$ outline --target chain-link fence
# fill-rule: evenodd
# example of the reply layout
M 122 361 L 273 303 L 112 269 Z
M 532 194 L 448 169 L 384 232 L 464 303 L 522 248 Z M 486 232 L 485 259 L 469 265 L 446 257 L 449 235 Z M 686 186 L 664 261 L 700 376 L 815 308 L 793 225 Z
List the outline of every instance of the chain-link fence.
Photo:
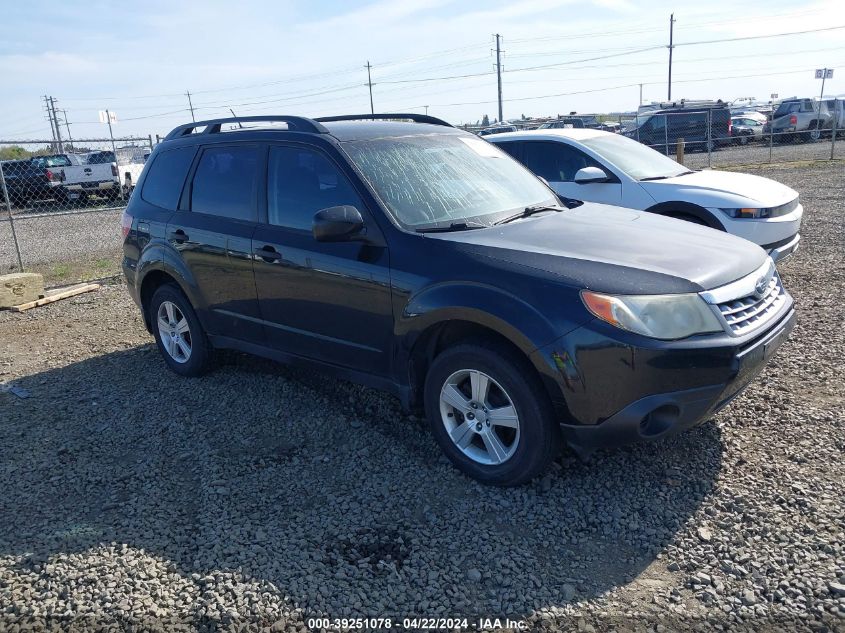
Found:
M 0 264 L 3 273 L 22 269 L 43 273 L 47 283 L 53 285 L 103 277 L 118 272 L 120 257 L 120 216 L 154 145 L 153 137 L 144 138 L 84 139 L 59 144 L 51 140 L 35 140 L 11 142 L 0 141 L 0 224 Z
M 645 112 L 632 118 L 619 117 L 616 123 L 619 132 L 660 152 L 674 157 L 692 168 L 714 167 L 764 163 L 824 160 L 845 157 L 845 102 L 840 99 L 822 100 L 795 100 L 795 111 L 791 111 L 789 103 L 781 112 L 777 110 L 769 117 L 755 112 L 731 113 L 727 107 L 656 113 Z

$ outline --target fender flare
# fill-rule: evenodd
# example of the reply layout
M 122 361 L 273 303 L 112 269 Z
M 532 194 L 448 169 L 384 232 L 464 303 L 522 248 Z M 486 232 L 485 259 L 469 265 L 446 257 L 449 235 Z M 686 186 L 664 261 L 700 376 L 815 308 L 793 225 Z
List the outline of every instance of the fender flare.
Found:
M 705 208 L 692 203 L 679 201 L 671 201 L 669 202 L 662 202 L 645 209 L 646 212 L 654 213 L 666 216 L 676 213 L 681 213 L 698 218 L 708 226 L 717 230 L 726 231 L 725 226 L 717 216 Z
M 181 257 L 176 254 L 169 245 L 159 242 L 151 242 L 144 250 L 142 255 L 138 262 L 136 277 L 139 297 L 142 297 L 142 290 L 145 279 L 153 272 L 162 272 L 173 278 L 179 287 L 191 303 L 204 327 L 206 303 L 196 281 L 189 268 Z M 145 321 L 148 316 L 144 314 Z

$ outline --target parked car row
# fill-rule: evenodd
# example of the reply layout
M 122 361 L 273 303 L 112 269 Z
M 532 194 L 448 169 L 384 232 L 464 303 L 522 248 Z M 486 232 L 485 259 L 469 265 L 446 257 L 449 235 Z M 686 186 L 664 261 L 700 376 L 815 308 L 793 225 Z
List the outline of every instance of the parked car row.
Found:
M 764 136 L 771 136 L 771 142 L 816 141 L 836 130 L 838 135 L 845 135 L 845 99 L 789 98 L 781 101 L 773 111 L 770 106 L 750 107 L 732 107 L 720 100 L 683 100 L 665 103 L 656 103 L 640 106 L 636 115 L 629 120 L 617 122 L 605 120 L 596 115 L 570 114 L 540 123 L 529 121 L 515 125 L 499 123 L 476 132 L 481 136 L 534 129 L 593 129 L 620 133 L 667 154 L 674 153 L 681 139 L 687 151 L 712 151 L 730 145 L 741 145 L 762 140 Z
M 695 426 L 725 406 L 755 378 L 788 335 L 796 320 L 792 301 L 768 252 L 728 230 L 766 241 L 772 216 L 797 232 L 801 212 L 795 192 L 771 182 L 728 176 L 712 192 L 707 173 L 691 172 L 626 137 L 581 128 L 495 134 L 489 142 L 425 115 L 370 114 L 311 119 L 300 117 L 247 117 L 190 123 L 175 128 L 151 154 L 123 216 L 123 269 L 129 290 L 169 369 L 182 376 L 199 376 L 210 368 L 215 349 L 233 349 L 318 369 L 392 392 L 407 409 L 423 411 L 437 443 L 456 467 L 485 483 L 516 486 L 542 473 L 566 443 L 581 454 L 634 441 L 663 437 Z M 694 202 L 680 196 L 684 189 L 694 191 Z M 699 225 L 717 220 L 722 231 Z
M 151 150 L 142 148 L 123 148 L 118 151 L 118 158 L 113 151 L 98 151 L 81 154 L 69 153 L 38 156 L 27 159 L 3 161 L 2 166 L 10 201 L 13 206 L 24 206 L 35 201 L 51 200 L 60 204 L 87 202 L 93 195 L 112 202 L 130 194 Z M 121 183 L 121 171 L 124 179 Z

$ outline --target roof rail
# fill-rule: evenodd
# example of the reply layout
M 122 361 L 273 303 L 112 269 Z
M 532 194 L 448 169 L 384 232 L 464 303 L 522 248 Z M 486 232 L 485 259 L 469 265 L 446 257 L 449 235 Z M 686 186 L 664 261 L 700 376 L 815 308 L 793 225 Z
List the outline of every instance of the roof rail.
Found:
M 322 134 L 328 134 L 328 130 L 314 120 L 304 117 L 296 116 L 267 115 L 259 116 L 234 117 L 193 122 L 176 127 L 164 139 L 169 140 L 189 135 L 199 128 L 206 127 L 202 134 L 210 134 L 219 133 L 223 124 L 240 124 L 248 122 L 283 122 L 288 124 L 288 128 L 294 131 Z
M 417 123 L 426 123 L 430 124 L 450 127 L 454 127 L 449 123 L 441 119 L 428 115 L 409 113 L 379 113 L 375 114 L 342 115 L 316 118 L 313 121 L 320 122 L 349 121 L 360 120 L 382 120 L 407 119 Z

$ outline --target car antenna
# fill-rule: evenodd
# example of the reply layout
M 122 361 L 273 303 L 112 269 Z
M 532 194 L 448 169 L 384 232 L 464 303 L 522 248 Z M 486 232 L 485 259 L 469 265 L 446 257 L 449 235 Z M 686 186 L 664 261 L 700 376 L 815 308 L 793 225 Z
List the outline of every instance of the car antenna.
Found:
M 234 118 L 237 118 L 237 116 L 234 112 L 232 108 L 229 108 L 229 109 L 231 113 Z M 238 123 L 238 125 L 242 130 L 243 126 L 239 121 Z

